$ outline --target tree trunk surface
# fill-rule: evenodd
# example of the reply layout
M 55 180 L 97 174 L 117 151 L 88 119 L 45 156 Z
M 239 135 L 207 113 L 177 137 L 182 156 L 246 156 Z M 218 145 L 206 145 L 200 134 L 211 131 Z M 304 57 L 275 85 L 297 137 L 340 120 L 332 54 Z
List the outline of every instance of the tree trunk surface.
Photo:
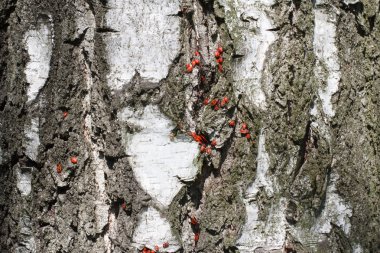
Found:
M 0 0 L 0 202 L 0 252 L 108 252 L 242 252 L 249 253 L 278 252 L 380 252 L 380 126 L 379 122 L 380 76 L 380 0 L 102 0 Z

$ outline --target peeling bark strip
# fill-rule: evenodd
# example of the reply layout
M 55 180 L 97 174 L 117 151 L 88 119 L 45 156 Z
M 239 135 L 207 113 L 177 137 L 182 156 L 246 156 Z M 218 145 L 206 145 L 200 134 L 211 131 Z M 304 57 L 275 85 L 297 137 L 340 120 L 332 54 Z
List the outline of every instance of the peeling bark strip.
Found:
M 333 109 L 331 101 L 333 95 L 337 92 L 340 79 L 340 68 L 338 60 L 338 50 L 335 44 L 336 31 L 336 14 L 331 12 L 329 13 L 317 5 L 318 8 L 314 11 L 315 19 L 314 42 L 314 48 L 317 59 L 318 59 L 316 72 L 317 80 L 321 80 L 321 86 L 325 86 L 318 89 L 318 93 L 322 103 L 322 107 L 324 112 L 327 116 L 332 117 L 336 114 Z M 325 76 L 325 70 L 327 73 L 327 80 L 322 80 Z M 326 86 L 322 84 L 326 82 Z
M 91 252 L 123 253 L 154 252 L 245 252 L 249 253 L 280 252 L 380 252 L 380 198 L 379 118 L 380 76 L 380 13 L 378 0 L 310 1 L 248 0 L 66 0 L 60 1 L 2 0 L 0 4 L 0 177 L 0 251 L 21 253 L 68 252 L 74 253 Z
M 267 107 L 265 94 L 268 89 L 267 84 L 262 82 L 263 73 L 265 70 L 265 62 L 270 46 L 276 39 L 276 33 L 271 30 L 275 27 L 271 18 L 272 12 L 271 8 L 277 1 L 268 0 L 242 1 L 226 1 L 226 23 L 230 30 L 233 37 L 234 42 L 237 43 L 238 49 L 235 53 L 238 58 L 233 63 L 233 79 L 236 85 L 237 95 L 241 94 L 245 94 L 254 105 L 264 110 Z
M 25 42 L 27 51 L 30 59 L 26 66 L 25 73 L 28 84 L 29 82 L 28 93 L 28 101 L 34 100 L 37 96 L 40 90 L 44 85 L 49 75 L 50 65 L 50 61 L 52 53 L 53 41 L 53 37 L 51 28 L 52 26 L 52 20 L 48 20 L 42 19 L 38 23 L 36 28 L 28 31 L 25 35 Z

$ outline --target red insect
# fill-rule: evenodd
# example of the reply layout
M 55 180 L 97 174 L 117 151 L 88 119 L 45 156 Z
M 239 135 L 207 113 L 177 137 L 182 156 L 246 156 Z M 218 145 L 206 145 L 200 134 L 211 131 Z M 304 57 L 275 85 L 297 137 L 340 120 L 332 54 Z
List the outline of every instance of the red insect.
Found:
M 157 245 L 155 245 L 154 248 L 155 251 L 159 251 L 159 246 Z
M 198 225 L 199 224 L 197 219 L 193 216 L 190 218 L 190 223 L 193 225 Z
M 194 61 L 196 65 L 199 65 L 200 64 L 200 60 L 199 59 L 195 59 Z
M 56 170 L 58 174 L 59 172 L 59 175 L 62 171 L 62 167 L 61 163 L 58 163 L 56 166 Z
M 234 122 L 236 121 L 233 120 L 229 121 L 229 125 L 230 127 L 234 127 L 236 123 Z
M 186 69 L 188 73 L 191 73 L 193 69 L 193 66 L 190 64 L 186 64 Z
M 144 247 L 142 251 L 140 252 L 143 253 L 155 253 L 155 251 L 154 250 L 150 250 L 149 248 Z
M 203 103 L 204 105 L 208 105 L 209 103 L 209 98 L 206 98 Z
M 217 144 L 217 142 L 214 138 L 211 142 L 211 146 L 215 147 Z
M 214 106 L 218 104 L 219 100 L 217 99 L 213 99 L 211 102 L 211 106 Z
M 68 115 L 68 112 L 64 111 L 66 112 L 63 112 L 63 116 L 64 120 Z
M 206 146 L 204 145 L 202 145 L 200 149 L 201 154 L 202 153 L 206 152 Z
M 216 62 L 220 64 L 224 63 L 223 62 L 223 58 L 221 57 L 217 59 Z
M 127 207 L 127 205 L 125 201 L 124 200 L 121 206 L 124 211 Z
M 249 134 L 250 131 L 247 129 L 247 124 L 246 123 L 242 123 L 242 125 L 240 131 L 241 134 Z
M 195 243 L 197 243 L 199 239 L 199 232 L 198 232 L 194 234 L 194 239 Z
M 169 243 L 168 242 L 164 242 L 163 244 L 163 248 L 168 248 L 169 247 Z
M 219 106 L 217 104 L 214 108 L 215 111 L 219 110 Z
M 223 53 L 223 49 L 220 45 L 217 49 L 218 52 L 222 54 Z
M 190 134 L 196 142 L 200 143 L 201 144 L 206 144 L 208 142 L 204 136 L 202 135 L 198 135 L 194 132 L 190 132 Z
M 196 61 L 194 59 L 191 63 L 191 64 L 194 68 L 196 65 Z
M 222 108 L 223 107 L 229 102 L 229 99 L 226 97 L 224 97 L 221 102 L 220 104 Z
M 199 56 L 200 54 L 197 50 L 195 53 L 195 56 Z
M 219 51 L 216 51 L 214 54 L 216 58 L 219 58 L 221 55 Z
M 251 136 L 248 132 L 248 134 L 246 134 L 246 138 L 249 139 L 251 138 Z
M 240 129 L 240 133 L 243 134 L 249 134 L 249 130 L 247 129 Z
M 77 164 L 78 160 L 77 157 L 73 156 L 75 157 L 71 157 L 70 159 L 71 163 L 76 164 Z
M 218 66 L 218 70 L 219 72 L 223 72 L 223 67 L 220 63 Z
M 201 82 L 205 82 L 206 81 L 206 77 L 205 76 L 201 76 Z
M 206 148 L 206 153 L 209 155 L 211 155 L 212 151 L 213 150 L 209 147 Z

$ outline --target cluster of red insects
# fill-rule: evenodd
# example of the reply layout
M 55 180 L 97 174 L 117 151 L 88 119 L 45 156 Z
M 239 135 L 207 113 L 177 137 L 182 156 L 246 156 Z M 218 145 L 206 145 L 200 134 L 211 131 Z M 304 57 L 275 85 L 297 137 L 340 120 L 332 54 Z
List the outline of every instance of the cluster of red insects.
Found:
M 196 67 L 196 65 L 200 65 L 200 60 L 197 58 L 193 60 L 192 61 L 190 64 L 186 64 L 186 70 L 189 74 L 190 73 L 192 72 L 194 67 Z M 195 56 L 199 57 L 200 55 L 198 51 L 196 51 L 195 54 Z
M 223 60 L 222 56 L 223 52 L 223 48 L 219 46 L 215 52 L 214 54 L 216 59 L 216 61 L 218 64 L 218 68 L 219 72 L 223 72 L 223 65 L 222 67 Z
M 214 139 L 210 141 L 207 140 L 205 136 L 201 134 L 197 134 L 196 132 L 190 132 L 189 134 L 194 140 L 195 141 L 199 143 L 200 147 L 200 151 L 201 153 L 205 153 L 210 156 L 212 152 L 212 148 L 215 148 L 218 142 Z M 251 137 L 250 132 L 246 123 L 242 123 L 241 130 L 240 128 L 240 133 L 244 136 L 249 140 Z M 236 123 L 235 120 L 230 120 L 228 124 L 230 128 L 231 127 L 235 127 Z
M 190 132 L 189 134 L 193 137 L 194 141 L 198 142 L 200 146 L 200 149 L 201 153 L 206 153 L 207 155 L 211 155 L 212 151 L 212 147 L 213 148 L 217 145 L 217 141 L 214 139 L 210 142 L 206 139 L 204 135 L 200 134 L 196 134 L 196 132 Z
M 250 132 L 248 128 L 246 123 L 242 123 L 241 130 L 240 128 L 240 133 L 246 137 L 248 139 L 252 138 L 251 137 Z
M 62 164 L 60 162 L 56 165 L 56 169 L 57 173 L 59 173 L 60 174 L 63 170 Z M 70 162 L 75 165 L 75 163 L 76 165 L 78 161 L 77 157 L 74 156 L 70 158 Z M 64 111 L 66 112 L 63 112 L 63 116 L 64 120 L 68 115 L 68 112 Z
M 155 245 L 154 248 L 154 250 L 152 250 L 146 247 L 145 246 L 141 252 L 142 253 L 154 253 L 159 252 L 160 249 L 158 245 Z M 169 247 L 169 243 L 168 242 L 164 242 L 162 246 L 163 248 L 167 248 Z
M 252 138 L 251 137 L 250 132 L 246 123 L 243 122 L 241 126 L 240 133 L 248 139 Z M 235 120 L 230 120 L 229 122 L 229 126 L 231 127 L 235 127 L 236 123 Z
M 208 155 L 212 155 L 212 150 L 217 146 L 217 142 L 215 139 L 209 140 L 203 135 L 199 133 L 193 132 L 188 133 L 195 141 L 199 143 L 200 148 L 200 152 Z M 205 106 L 209 106 L 213 108 L 213 110 L 217 111 L 220 109 L 225 107 L 230 101 L 228 97 L 224 97 L 222 98 L 212 98 L 214 99 L 206 98 L 204 99 L 203 104 Z M 214 55 L 218 64 L 218 68 L 219 72 L 223 72 L 223 68 L 222 63 L 223 63 L 223 59 L 222 55 L 224 51 L 222 47 L 218 46 L 217 50 L 214 53 Z M 249 131 L 246 123 L 242 123 L 242 126 L 240 132 L 243 135 L 248 139 L 252 138 Z M 187 64 L 186 67 L 188 73 L 192 72 L 193 68 L 200 63 L 199 59 L 195 58 L 191 64 Z M 236 121 L 232 120 L 228 123 L 230 127 L 235 127 Z M 200 54 L 198 51 L 194 54 L 199 58 Z M 205 78 L 202 74 L 201 79 L 203 83 Z
M 229 98 L 228 97 L 224 97 L 224 98 L 220 100 L 218 99 L 214 99 L 210 101 L 210 99 L 208 98 L 205 99 L 203 103 L 205 105 L 209 105 L 213 107 L 215 111 L 220 110 L 218 109 L 222 108 L 228 104 L 229 100 Z
M 222 67 L 223 59 L 222 55 L 223 53 L 223 49 L 220 45 L 215 52 L 214 55 L 218 64 L 218 70 L 219 72 L 223 72 L 223 65 Z M 186 69 L 187 73 L 191 73 L 196 66 L 199 65 L 200 65 L 200 61 L 198 58 L 195 58 L 191 63 L 187 64 L 186 65 Z M 201 56 L 199 55 L 201 54 L 197 51 L 196 50 L 195 55 L 197 57 Z M 201 79 L 204 79 L 205 78 L 203 75 Z M 203 81 L 205 80 L 201 80 Z
M 63 171 L 62 164 L 60 163 L 58 163 L 56 167 L 57 174 L 58 172 L 59 174 Z M 70 159 L 71 163 L 75 165 L 78 162 L 77 157 L 73 156 L 75 157 L 71 157 Z

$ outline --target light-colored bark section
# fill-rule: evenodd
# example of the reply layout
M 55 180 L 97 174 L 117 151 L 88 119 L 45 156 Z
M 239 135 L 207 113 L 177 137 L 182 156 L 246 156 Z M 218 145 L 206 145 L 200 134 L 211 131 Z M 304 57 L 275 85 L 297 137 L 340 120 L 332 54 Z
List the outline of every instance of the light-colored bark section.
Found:
M 247 218 L 245 225 L 243 227 L 242 234 L 237 243 L 239 250 L 243 252 L 255 252 L 256 249 L 261 248 L 267 251 L 281 249 L 285 243 L 286 233 L 286 227 L 287 223 L 285 217 L 286 198 L 282 198 L 271 206 L 267 220 L 259 220 L 259 214 L 260 210 L 256 202 L 257 195 L 262 188 L 269 197 L 273 196 L 273 184 L 275 183 L 273 177 L 268 175 L 269 163 L 269 155 L 265 148 L 265 134 L 263 130 L 260 131 L 259 141 L 256 178 L 254 182 L 247 191 L 243 200 L 246 206 Z
M 234 40 L 238 43 L 237 48 L 237 54 L 243 57 L 237 58 L 233 63 L 233 78 L 235 82 L 235 86 L 237 95 L 242 94 L 246 95 L 251 103 L 262 109 L 266 109 L 266 99 L 265 92 L 268 88 L 262 81 L 262 79 L 266 57 L 271 44 L 276 40 L 276 34 L 268 29 L 273 29 L 273 23 L 269 14 L 271 13 L 271 6 L 276 2 L 272 0 L 256 0 L 252 1 L 242 0 L 233 1 L 223 0 L 219 0 L 225 6 L 226 14 L 226 23 Z
M 315 223 L 312 230 L 320 234 L 329 234 L 333 226 L 330 224 L 334 224 L 342 228 L 346 235 L 349 235 L 351 226 L 350 222 L 350 218 L 352 215 L 352 210 L 348 204 L 340 197 L 336 188 L 336 182 L 338 178 L 337 174 L 332 174 L 329 186 L 327 187 L 325 208 L 323 210 L 320 216 Z
M 270 163 L 269 165 L 269 155 L 265 148 L 265 134 L 263 130 L 262 129 L 259 138 L 258 152 L 257 161 L 257 166 L 256 177 L 254 182 L 247 191 L 247 194 L 251 197 L 255 197 L 259 191 L 259 190 L 263 188 L 268 196 L 273 196 L 273 190 L 272 179 L 270 179 L 268 173 L 267 175 Z
M 52 25 L 51 21 L 49 22 L 43 22 L 39 23 L 37 27 L 26 32 L 25 37 L 25 43 L 27 51 L 29 56 L 29 60 L 26 66 L 25 71 L 26 79 L 29 85 L 27 93 L 28 101 L 34 100 L 37 96 L 40 90 L 44 85 L 49 75 L 50 65 L 50 61 L 52 53 L 53 42 L 52 29 L 51 30 Z
M 326 195 L 326 199 L 324 208 L 320 216 L 314 221 L 313 220 L 313 225 L 310 230 L 306 230 L 298 228 L 290 227 L 290 230 L 295 237 L 299 241 L 312 252 L 317 252 L 318 244 L 322 243 L 328 240 L 328 235 L 332 229 L 332 224 L 333 224 L 341 228 L 344 233 L 348 236 L 350 235 L 350 231 L 351 225 L 350 219 L 352 215 L 352 209 L 342 198 L 338 193 L 336 186 L 336 182 L 338 178 L 337 174 L 332 174 L 331 179 L 327 188 Z M 355 252 L 361 252 L 361 245 L 355 245 Z
M 160 0 L 144 1 L 122 0 L 112 0 L 108 2 L 109 9 L 105 18 L 105 28 L 113 30 L 105 35 L 105 40 L 110 71 L 107 77 L 108 85 L 115 90 L 120 89 L 132 79 L 136 72 L 140 73 L 141 77 L 147 81 L 157 83 L 167 76 L 170 65 L 179 52 L 180 46 L 179 40 L 180 36 L 180 20 L 178 16 L 174 16 L 179 12 L 179 0 Z
M 188 138 L 175 138 L 171 140 L 171 130 L 175 125 L 159 111 L 157 106 L 148 105 L 141 114 L 135 113 L 126 107 L 119 115 L 119 119 L 126 121 L 129 124 L 139 129 L 138 132 L 128 137 L 127 144 L 127 154 L 130 155 L 130 160 L 135 177 L 145 191 L 163 206 L 168 206 L 183 185 L 178 178 L 185 179 L 190 179 L 195 176 L 197 169 L 193 162 L 198 152 L 197 145 L 195 142 L 190 142 Z
M 335 44 L 336 30 L 336 17 L 335 13 L 327 12 L 327 10 L 318 8 L 314 10 L 315 19 L 314 40 L 314 50 L 317 60 L 316 76 L 321 86 L 318 91 L 322 104 L 323 111 L 327 116 L 332 117 L 335 115 L 331 100 L 332 97 L 338 90 L 340 78 L 340 66 L 338 60 L 338 50 Z M 325 76 L 326 71 L 327 73 L 327 80 L 324 80 Z
M 30 125 L 26 125 L 25 127 L 26 143 L 26 150 L 25 152 L 28 157 L 29 158 L 34 161 L 36 161 L 38 156 L 38 148 L 40 144 L 39 133 L 39 119 L 37 118 L 32 118 L 31 121 Z
M 32 188 L 31 185 L 32 174 L 33 168 L 29 167 L 24 167 L 22 168 L 17 170 L 17 187 L 22 196 L 28 196 L 30 193 Z
M 160 246 L 160 252 L 176 252 L 180 247 L 178 242 L 171 232 L 170 224 L 165 218 L 161 217 L 159 212 L 155 209 L 150 206 L 147 210 L 140 215 L 138 225 L 133 235 L 133 246 L 140 249 L 145 246 L 153 250 L 155 245 Z M 169 242 L 169 248 L 162 248 L 163 243 Z
M 83 108 L 85 113 L 84 124 L 84 138 L 90 150 L 89 155 L 92 160 L 91 167 L 94 168 L 94 176 L 96 184 L 97 194 L 95 204 L 96 233 L 101 234 L 108 224 L 108 229 L 104 233 L 103 237 L 105 249 L 105 252 L 109 253 L 112 252 L 112 244 L 110 238 L 109 231 L 113 229 L 114 224 L 113 223 L 114 220 L 112 216 L 109 212 L 110 207 L 109 205 L 110 201 L 106 191 L 106 181 L 105 174 L 108 169 L 108 167 L 104 157 L 100 153 L 104 143 L 100 142 L 94 142 L 93 139 L 95 139 L 93 131 L 94 122 L 93 121 L 93 117 L 91 113 L 91 99 L 92 101 L 94 83 L 89 63 L 82 53 L 78 51 L 78 55 L 80 58 L 82 65 L 83 73 L 86 84 L 86 88 L 88 92 L 83 100 Z M 82 46 L 89 54 L 89 60 L 92 61 L 92 57 L 94 54 L 94 44 L 93 46 L 95 27 L 95 18 L 89 9 L 87 4 L 85 8 L 79 6 L 77 7 L 82 9 L 82 14 L 77 17 L 77 27 L 78 32 L 82 32 L 86 29 L 88 29 L 83 42 Z
M 19 253 L 33 253 L 37 252 L 36 249 L 36 242 L 35 238 L 33 234 L 33 230 L 32 229 L 33 223 L 30 216 L 26 214 L 25 214 L 20 217 L 19 222 L 20 233 L 19 240 L 20 240 L 18 245 L 16 248 L 16 252 Z

